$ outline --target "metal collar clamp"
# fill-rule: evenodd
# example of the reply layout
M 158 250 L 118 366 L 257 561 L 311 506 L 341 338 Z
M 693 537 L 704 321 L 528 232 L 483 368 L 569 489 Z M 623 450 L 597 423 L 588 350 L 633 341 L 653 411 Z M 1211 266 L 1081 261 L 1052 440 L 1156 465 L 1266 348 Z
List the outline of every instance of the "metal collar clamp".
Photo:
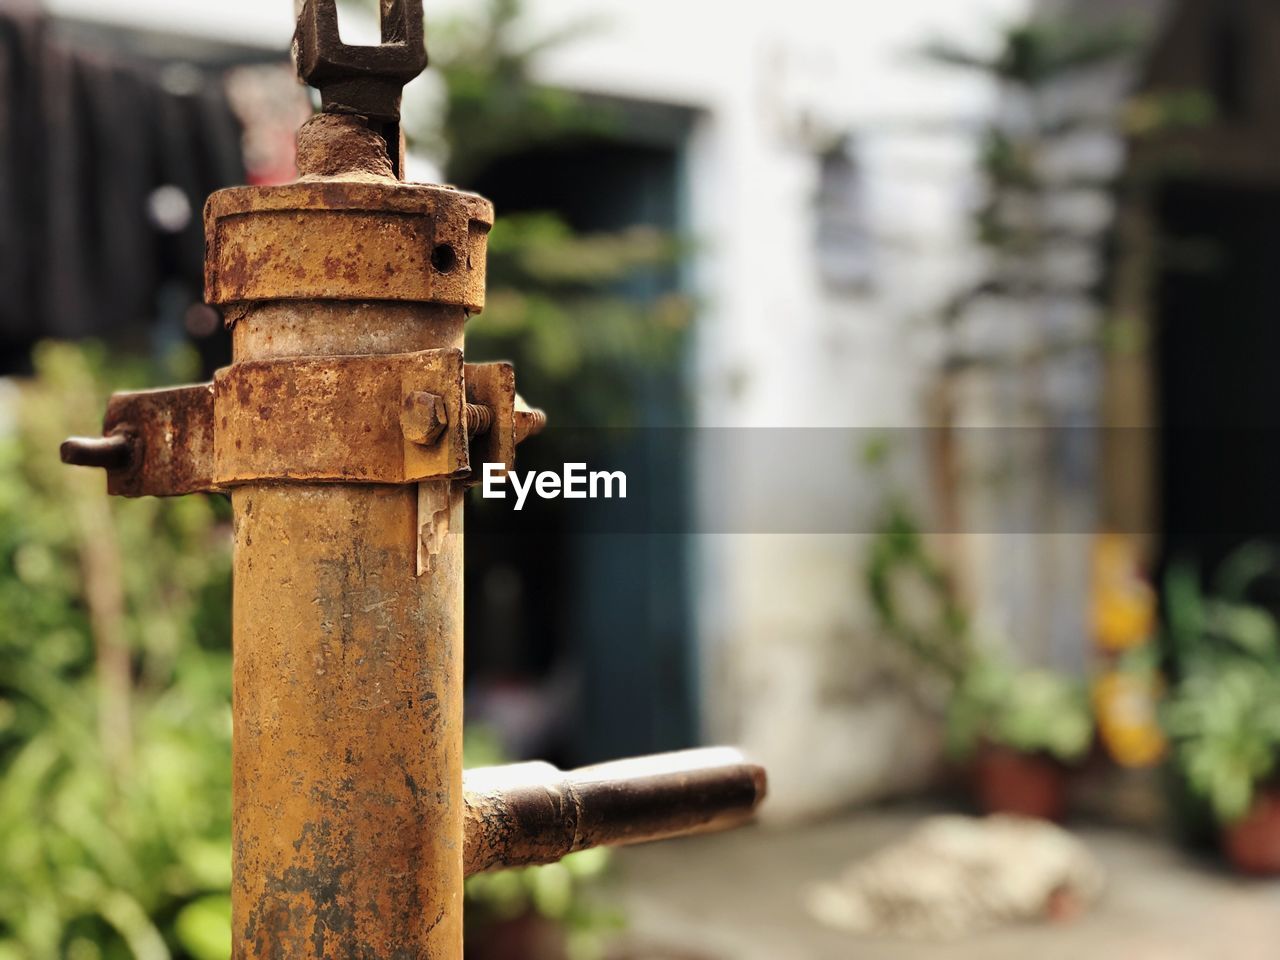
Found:
M 516 441 L 540 430 L 546 417 L 525 407 L 515 394 L 514 369 L 507 363 L 465 364 L 460 350 L 442 349 L 390 355 L 307 358 L 244 362 L 219 371 L 211 384 L 113 395 L 104 420 L 104 439 L 71 438 L 61 446 L 64 462 L 106 467 L 109 493 L 128 497 L 177 496 L 261 481 L 406 484 L 449 478 L 473 482 L 485 461 L 514 466 Z

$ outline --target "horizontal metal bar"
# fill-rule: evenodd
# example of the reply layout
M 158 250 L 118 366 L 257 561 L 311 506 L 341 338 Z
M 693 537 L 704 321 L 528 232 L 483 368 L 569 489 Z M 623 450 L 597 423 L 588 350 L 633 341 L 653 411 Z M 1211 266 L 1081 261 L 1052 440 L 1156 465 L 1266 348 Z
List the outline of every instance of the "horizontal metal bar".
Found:
M 626 845 L 714 831 L 740 825 L 751 817 L 767 794 L 765 769 L 746 760 L 736 748 L 709 748 L 631 759 L 565 772 L 542 762 L 468 770 L 463 778 L 466 809 L 465 871 L 469 875 L 497 869 L 555 862 L 570 853 L 599 846 Z

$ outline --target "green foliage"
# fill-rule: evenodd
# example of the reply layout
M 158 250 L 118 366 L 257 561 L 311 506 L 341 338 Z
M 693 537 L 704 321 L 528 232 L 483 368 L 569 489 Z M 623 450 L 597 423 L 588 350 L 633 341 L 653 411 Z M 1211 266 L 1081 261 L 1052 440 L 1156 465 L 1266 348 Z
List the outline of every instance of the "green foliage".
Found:
M 1193 89 L 1157 91 L 1134 96 L 1126 103 L 1122 118 L 1123 128 L 1132 137 L 1139 138 L 1179 130 L 1202 128 L 1214 120 L 1218 110 L 1212 97 L 1203 91 Z
M 517 364 L 521 392 L 552 412 L 560 424 L 619 426 L 633 422 L 635 397 L 645 370 L 667 366 L 674 360 L 691 311 L 687 298 L 675 294 L 639 299 L 616 293 L 619 284 L 633 281 L 642 273 L 664 270 L 674 256 L 675 242 L 661 232 L 645 228 L 588 236 L 574 234 L 555 214 L 522 214 L 499 220 L 491 235 L 487 305 L 483 318 L 468 331 L 473 355 L 511 359 Z
M 1088 285 L 1064 284 L 1053 264 L 1064 243 L 1096 243 L 1097 229 L 1072 227 L 1049 216 L 1051 205 L 1111 190 L 1113 183 L 1084 171 L 1063 170 L 1064 141 L 1084 131 L 1111 130 L 1114 118 L 1085 106 L 1063 111 L 1064 98 L 1048 95 L 1053 88 L 1081 72 L 1104 66 L 1138 49 L 1140 32 L 1118 22 L 1092 28 L 1070 20 L 1033 19 L 1005 27 L 991 51 L 963 48 L 944 40 L 927 45 L 923 54 L 935 64 L 979 73 L 999 91 L 1001 108 L 978 132 L 977 170 L 983 193 L 972 214 L 973 237 L 988 257 L 988 265 L 976 282 L 959 291 L 943 308 L 941 321 L 955 327 L 996 302 L 1012 305 L 1006 312 L 1019 327 L 1037 322 L 1047 297 L 1071 296 L 1090 304 L 1099 293 Z M 1057 353 L 1080 348 L 1079 333 L 1063 338 L 1032 329 L 976 353 L 957 347 L 949 368 L 983 367 L 1000 368 L 1030 367 Z M 1044 398 L 1029 395 L 1025 401 L 1032 412 L 1041 410 Z
M 901 504 L 895 504 L 869 551 L 866 572 L 867 591 L 884 631 L 930 669 L 939 671 L 952 683 L 959 685 L 974 656 L 969 643 L 968 617 L 958 600 L 947 571 L 929 552 L 922 533 L 909 511 Z
M 490 237 L 487 304 L 483 316 L 468 329 L 469 355 L 477 359 L 508 359 L 517 364 L 521 393 L 550 413 L 556 423 L 578 426 L 617 426 L 630 424 L 649 372 L 674 365 L 693 311 L 687 297 L 665 292 L 680 246 L 674 238 L 658 230 L 642 228 L 586 235 L 574 231 L 557 212 L 546 210 L 500 215 Z M 432 24 L 432 62 L 445 86 L 439 114 L 407 120 L 411 143 L 444 158 L 450 180 L 467 188 L 496 163 L 535 148 L 574 138 L 608 137 L 618 126 L 615 114 L 572 93 L 537 85 L 530 77 L 540 55 L 572 38 L 582 27 L 529 41 L 521 23 L 522 0 L 490 0 L 482 15 Z M 541 442 L 555 444 L 549 434 Z
M 1062 21 L 1033 20 L 1009 26 L 1002 35 L 998 48 L 990 54 L 959 47 L 945 40 L 936 40 L 926 46 L 925 53 L 933 62 L 978 71 L 1003 83 L 1029 90 L 1037 89 L 1057 81 L 1073 72 L 1093 67 L 1135 50 L 1140 37 L 1137 31 L 1111 24 L 1104 29 L 1093 29 Z
M 605 955 L 607 938 L 625 925 L 618 911 L 604 908 L 586 895 L 586 891 L 603 875 L 610 861 L 610 852 L 602 847 L 571 854 L 557 863 L 534 867 L 483 874 L 470 878 L 466 885 L 467 931 L 521 918 L 531 913 L 562 924 L 567 931 L 569 953 L 572 960 L 594 960 Z
M 524 0 L 487 0 L 482 13 L 432 22 L 430 36 L 432 66 L 445 80 L 446 94 L 439 114 L 408 118 L 407 133 L 415 143 L 446 159 L 450 174 L 458 183 L 468 183 L 495 161 L 529 149 L 579 135 L 608 132 L 614 119 L 611 110 L 588 104 L 575 93 L 531 83 L 531 72 L 542 54 L 569 41 L 588 28 L 587 23 L 531 40 L 521 21 Z
M 1277 754 L 1280 749 L 1280 672 L 1277 664 L 1264 664 L 1241 657 L 1223 660 L 1211 670 L 1197 670 L 1178 683 L 1165 709 L 1165 726 L 1175 746 L 1177 763 L 1193 792 L 1209 803 L 1216 817 L 1226 824 L 1248 813 L 1256 786 L 1275 774 Z
M 1230 823 L 1248 812 L 1258 786 L 1275 776 L 1280 755 L 1280 627 L 1271 611 L 1248 600 L 1252 588 L 1279 569 L 1274 551 L 1262 545 L 1248 545 L 1228 558 L 1216 578 L 1213 593 L 1203 590 L 1196 570 L 1185 562 L 1172 566 L 1165 583 L 1166 635 L 1177 677 L 1164 711 L 1165 726 L 1174 747 L 1175 762 L 1193 793 L 1208 803 L 1219 822 Z
M 958 757 L 968 756 L 985 741 L 1029 753 L 1046 753 L 1066 762 L 1079 759 L 1088 751 L 1094 731 L 1087 693 L 1082 682 L 1046 670 L 1020 669 L 987 651 L 981 651 L 973 640 L 970 619 L 944 566 L 933 556 L 917 523 L 902 504 L 893 505 L 885 524 L 870 546 L 866 570 L 866 588 L 884 635 L 903 646 L 920 665 L 939 676 L 947 684 L 946 737 L 949 750 Z
M 947 708 L 947 742 L 949 750 L 956 756 L 969 756 L 985 740 L 1027 753 L 1044 752 L 1064 762 L 1078 760 L 1088 751 L 1094 733 L 1086 689 L 1079 682 L 1048 670 L 1017 670 L 1002 660 L 982 656 L 970 664 L 954 689 Z
M 166 957 L 173 955 L 209 960 L 228 955 L 229 929 L 225 921 L 230 870 L 230 758 L 229 539 L 221 508 L 208 498 L 124 501 L 106 498 L 101 472 L 68 469 L 57 458 L 58 443 L 70 433 L 93 432 L 107 395 L 102 383 L 141 385 L 147 373 L 136 366 L 112 365 L 99 349 L 45 344 L 36 353 L 37 378 L 6 399 L 13 426 L 0 439 L 0 845 L 0 956 L 29 958 Z M 175 367 L 165 373 L 184 380 L 192 371 Z

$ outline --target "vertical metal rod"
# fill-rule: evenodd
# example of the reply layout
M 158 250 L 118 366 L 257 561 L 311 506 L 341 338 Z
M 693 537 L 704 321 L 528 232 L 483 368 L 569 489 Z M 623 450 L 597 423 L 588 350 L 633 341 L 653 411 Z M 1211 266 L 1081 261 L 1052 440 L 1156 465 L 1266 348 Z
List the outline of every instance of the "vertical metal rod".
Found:
M 429 572 L 417 577 L 418 491 L 413 486 L 264 484 L 235 489 L 234 631 L 233 956 L 245 960 L 322 957 L 461 959 L 463 802 L 461 792 L 462 519 L 460 487 L 436 480 L 451 508 Z M 262 303 L 238 321 L 234 331 L 235 361 L 294 356 L 398 352 L 462 345 L 463 310 L 437 306 L 315 302 Z

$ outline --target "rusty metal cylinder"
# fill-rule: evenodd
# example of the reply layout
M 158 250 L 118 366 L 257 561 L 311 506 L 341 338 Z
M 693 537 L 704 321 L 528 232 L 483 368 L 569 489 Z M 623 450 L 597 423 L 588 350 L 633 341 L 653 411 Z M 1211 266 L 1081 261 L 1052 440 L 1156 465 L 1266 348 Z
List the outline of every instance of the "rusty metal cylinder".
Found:
M 447 536 L 431 576 L 416 578 L 417 498 L 413 488 L 267 484 L 236 488 L 232 496 L 235 514 L 233 822 L 233 956 L 240 958 L 365 957 L 461 957 L 461 799 L 462 537 Z M 450 520 L 461 527 L 461 490 L 457 490 Z
M 462 645 L 463 607 L 462 486 L 442 478 L 419 484 L 256 482 L 234 487 L 233 957 L 243 960 L 299 958 L 459 958 L 462 954 Z M 354 125 L 319 119 L 330 153 L 310 133 L 311 169 L 319 152 L 336 176 L 313 177 L 285 187 L 237 189 L 214 195 L 206 211 L 208 299 L 223 304 L 233 328 L 234 362 L 399 353 L 462 346 L 464 321 L 482 303 L 485 238 L 493 213 L 486 200 L 442 188 L 406 184 L 359 168 L 363 133 Z M 255 415 L 271 417 L 271 405 L 291 402 L 284 389 Z M 272 452 L 288 468 L 288 437 Z M 360 431 L 360 422 L 333 422 L 333 431 Z M 423 541 L 429 542 L 429 568 L 420 574 Z
M 717 831 L 740 825 L 750 820 L 768 792 L 765 771 L 732 748 L 706 748 L 618 761 L 565 772 L 545 763 L 535 762 L 467 771 L 465 779 L 466 821 L 465 868 L 467 875 L 512 867 L 552 863 L 571 853 L 595 847 L 632 844 Z

